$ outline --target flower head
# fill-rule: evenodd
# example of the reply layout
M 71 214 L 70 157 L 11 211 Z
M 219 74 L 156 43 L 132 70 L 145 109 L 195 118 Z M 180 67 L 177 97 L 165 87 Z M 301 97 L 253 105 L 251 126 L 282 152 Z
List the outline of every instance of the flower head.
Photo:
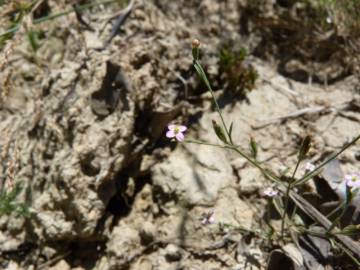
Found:
M 346 184 L 348 187 L 359 188 L 360 186 L 360 174 L 358 173 L 353 173 L 345 175 L 345 180 Z
M 305 170 L 309 172 L 312 171 L 314 171 L 316 167 L 315 165 L 310 162 L 307 162 L 305 166 Z
M 200 46 L 200 41 L 197 39 L 193 39 L 192 44 L 192 48 L 199 48 Z
M 279 191 L 271 187 L 266 188 L 263 192 L 263 196 L 264 195 L 268 197 L 274 197 L 278 195 L 279 193 Z
M 203 225 L 207 225 L 214 224 L 215 222 L 214 212 L 215 211 L 211 210 L 210 211 L 203 213 L 201 218 L 201 222 Z
M 180 142 L 184 140 L 184 136 L 183 131 L 184 133 L 187 129 L 187 127 L 182 125 L 177 125 L 172 124 L 168 125 L 168 130 L 166 134 L 166 137 L 171 138 L 176 138 L 176 140 L 180 141 Z

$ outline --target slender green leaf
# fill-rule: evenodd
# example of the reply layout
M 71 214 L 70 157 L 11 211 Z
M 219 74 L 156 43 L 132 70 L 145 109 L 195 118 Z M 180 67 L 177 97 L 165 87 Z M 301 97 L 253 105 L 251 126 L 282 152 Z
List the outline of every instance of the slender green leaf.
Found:
M 226 136 L 221 126 L 219 125 L 213 120 L 212 122 L 213 128 L 217 136 L 220 140 L 226 144 L 228 143 L 227 137 Z
M 255 160 L 257 158 L 258 150 L 257 144 L 253 137 L 251 137 L 250 142 L 250 146 L 252 155 Z

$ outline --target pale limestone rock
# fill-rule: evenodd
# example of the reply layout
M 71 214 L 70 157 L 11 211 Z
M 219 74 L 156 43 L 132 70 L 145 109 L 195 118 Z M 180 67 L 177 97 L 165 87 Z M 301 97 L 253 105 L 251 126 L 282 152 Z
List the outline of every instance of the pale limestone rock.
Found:
M 61 260 L 53 266 L 48 269 L 50 270 L 70 270 L 71 268 L 68 263 L 64 260 Z

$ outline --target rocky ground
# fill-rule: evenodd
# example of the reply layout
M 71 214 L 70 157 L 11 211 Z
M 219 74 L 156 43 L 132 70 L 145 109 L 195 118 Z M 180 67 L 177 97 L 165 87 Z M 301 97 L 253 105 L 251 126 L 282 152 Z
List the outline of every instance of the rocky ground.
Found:
M 0 216 L 0 266 L 4 269 L 266 269 L 271 248 L 264 240 L 254 237 L 249 241 L 245 231 L 259 228 L 259 221 L 267 213 L 266 200 L 260 195 L 269 182 L 243 159 L 230 151 L 209 146 L 172 142 L 164 136 L 169 122 L 185 124 L 188 128 L 185 137 L 216 143 L 220 143 L 212 129 L 211 120 L 219 120 L 205 87 L 197 77 L 192 64 L 190 41 L 195 37 L 202 41 L 202 60 L 214 87 L 227 123 L 234 122 L 233 136 L 238 144 L 247 147 L 251 136 L 259 145 L 259 159 L 277 173 L 296 164 L 296 151 L 304 135 L 311 135 L 314 142 L 308 160 L 316 164 L 327 154 L 338 149 L 360 132 L 360 95 L 355 63 L 349 61 L 345 49 L 334 40 L 340 33 L 327 33 L 320 43 L 313 39 L 307 54 L 296 47 L 299 37 L 308 37 L 298 29 L 283 30 L 272 26 L 287 14 L 298 16 L 296 7 L 285 7 L 275 1 L 264 1 L 260 9 L 263 24 L 258 23 L 260 14 L 252 13 L 251 5 L 245 1 L 229 0 L 177 1 L 137 0 L 118 35 L 106 45 L 114 22 L 108 18 L 123 7 L 115 4 L 98 6 L 82 15 L 87 24 L 80 23 L 74 13 L 32 26 L 45 31 L 45 36 L 34 54 L 25 38 L 17 44 L 0 76 L 2 81 L 10 77 L 10 91 L 2 100 L 0 110 L 0 139 L 3 173 L 16 148 L 19 157 L 16 181 L 22 183 L 23 191 L 19 199 L 30 206 L 31 215 L 29 219 L 15 214 Z M 257 71 L 258 77 L 252 90 L 239 93 L 224 86 L 218 55 L 219 48 L 230 43 L 250 51 L 244 65 Z M 339 156 L 343 173 L 359 170 L 360 148 L 358 143 Z M 204 226 L 201 221 L 204 213 L 214 211 L 215 221 L 235 226 L 222 228 L 215 224 Z M 339 269 L 330 260 L 323 263 L 319 269 Z M 301 165 L 298 175 L 304 174 L 305 167 Z M 59 7 L 50 1 L 50 9 Z

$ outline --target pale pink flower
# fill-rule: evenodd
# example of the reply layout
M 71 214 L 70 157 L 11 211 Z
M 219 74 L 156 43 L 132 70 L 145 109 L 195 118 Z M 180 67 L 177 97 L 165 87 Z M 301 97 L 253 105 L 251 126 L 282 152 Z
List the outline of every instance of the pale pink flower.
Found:
M 201 219 L 201 223 L 204 225 L 210 225 L 215 223 L 214 211 L 212 210 L 209 211 L 204 213 L 203 212 Z
M 350 187 L 355 188 L 359 188 L 360 186 L 360 174 L 358 173 L 353 173 L 345 175 L 345 181 L 347 186 Z
M 316 167 L 315 165 L 310 162 L 307 162 L 305 166 L 305 170 L 311 172 L 309 171 L 314 171 Z
M 263 196 L 264 195 L 268 197 L 273 197 L 278 196 L 279 192 L 279 191 L 271 187 L 266 188 L 263 192 Z
M 180 142 L 184 140 L 184 136 L 183 131 L 184 133 L 187 129 L 187 127 L 182 125 L 179 125 L 171 124 L 169 125 L 168 126 L 168 130 L 166 134 L 166 137 L 171 138 L 176 138 L 176 140 Z

